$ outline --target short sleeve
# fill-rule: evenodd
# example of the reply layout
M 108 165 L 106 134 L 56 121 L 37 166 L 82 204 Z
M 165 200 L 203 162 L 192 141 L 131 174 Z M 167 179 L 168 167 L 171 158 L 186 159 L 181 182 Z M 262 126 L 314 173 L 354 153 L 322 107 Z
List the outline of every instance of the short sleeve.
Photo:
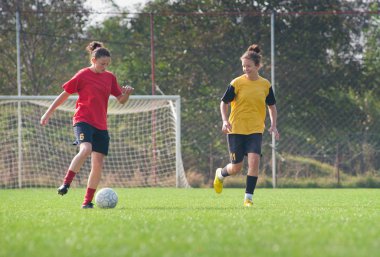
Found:
M 76 93 L 78 92 L 79 82 L 79 74 L 77 74 L 68 81 L 62 85 L 62 87 L 67 93 L 71 94 Z
M 269 90 L 269 92 L 266 98 L 266 103 L 268 106 L 275 105 L 276 103 L 276 101 L 272 87 L 270 87 Z
M 116 97 L 120 96 L 122 93 L 121 89 L 119 85 L 115 76 L 113 75 L 112 81 L 111 94 Z
M 234 86 L 233 86 L 230 84 L 224 94 L 222 98 L 221 99 L 224 103 L 228 104 L 228 103 L 232 102 L 235 97 L 235 90 Z

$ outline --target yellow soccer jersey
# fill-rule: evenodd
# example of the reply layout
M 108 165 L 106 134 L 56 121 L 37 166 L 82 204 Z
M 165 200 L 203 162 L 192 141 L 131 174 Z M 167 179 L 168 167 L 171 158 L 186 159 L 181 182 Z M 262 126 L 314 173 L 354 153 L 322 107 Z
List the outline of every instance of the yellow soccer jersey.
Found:
M 234 79 L 229 86 L 222 99 L 223 103 L 231 103 L 231 112 L 229 117 L 229 121 L 232 127 L 232 131 L 231 134 L 240 134 L 247 135 L 255 133 L 263 133 L 265 128 L 266 108 L 267 105 L 274 105 L 276 102 L 270 82 L 266 79 L 260 76 L 257 80 L 253 81 L 248 79 L 245 74 Z

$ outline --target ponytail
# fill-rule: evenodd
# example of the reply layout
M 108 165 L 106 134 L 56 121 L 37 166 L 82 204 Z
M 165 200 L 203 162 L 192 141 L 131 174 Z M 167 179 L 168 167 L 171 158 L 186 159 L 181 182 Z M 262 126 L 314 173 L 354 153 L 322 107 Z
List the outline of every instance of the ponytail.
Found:
M 86 48 L 86 49 L 89 53 L 90 57 L 90 59 L 93 58 L 98 59 L 102 57 L 111 57 L 109 50 L 106 48 L 105 48 L 103 43 L 96 41 L 94 41 L 90 43 L 89 44 Z
M 247 50 L 241 57 L 241 59 L 248 59 L 253 61 L 256 66 L 261 64 L 261 59 L 262 57 L 260 53 L 261 51 L 260 47 L 256 44 L 253 44 L 249 46 Z

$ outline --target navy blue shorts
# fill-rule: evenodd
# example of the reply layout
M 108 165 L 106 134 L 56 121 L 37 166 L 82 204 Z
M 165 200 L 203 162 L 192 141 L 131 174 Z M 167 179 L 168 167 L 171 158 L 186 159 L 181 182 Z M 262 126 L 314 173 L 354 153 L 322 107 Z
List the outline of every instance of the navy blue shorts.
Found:
M 109 144 L 110 138 L 107 130 L 100 130 L 94 127 L 87 123 L 83 122 L 79 122 L 74 125 L 74 132 L 76 139 L 73 144 L 75 145 L 79 145 L 79 144 L 84 142 L 88 142 L 92 144 L 92 151 L 98 152 L 103 154 L 106 155 L 108 154 Z
M 246 135 L 238 134 L 228 134 L 227 136 L 228 146 L 229 146 L 230 158 L 231 163 L 235 164 L 239 163 L 243 161 L 245 155 L 249 153 L 255 153 L 261 156 L 262 134 L 260 133 L 255 133 L 253 134 Z

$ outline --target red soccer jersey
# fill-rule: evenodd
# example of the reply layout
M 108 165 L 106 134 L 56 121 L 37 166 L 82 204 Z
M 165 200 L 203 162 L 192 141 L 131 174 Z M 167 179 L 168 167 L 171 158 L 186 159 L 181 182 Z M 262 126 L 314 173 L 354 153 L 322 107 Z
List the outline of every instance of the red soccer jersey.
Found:
M 100 73 L 95 73 L 89 68 L 85 68 L 81 70 L 71 79 L 62 86 L 65 91 L 70 94 L 78 93 L 79 97 L 76 103 L 76 108 L 73 120 L 73 124 L 80 122 L 85 122 L 101 130 L 107 130 L 107 117 L 108 99 L 111 94 L 116 97 L 122 94 L 121 90 L 116 78 L 112 73 L 107 71 Z

